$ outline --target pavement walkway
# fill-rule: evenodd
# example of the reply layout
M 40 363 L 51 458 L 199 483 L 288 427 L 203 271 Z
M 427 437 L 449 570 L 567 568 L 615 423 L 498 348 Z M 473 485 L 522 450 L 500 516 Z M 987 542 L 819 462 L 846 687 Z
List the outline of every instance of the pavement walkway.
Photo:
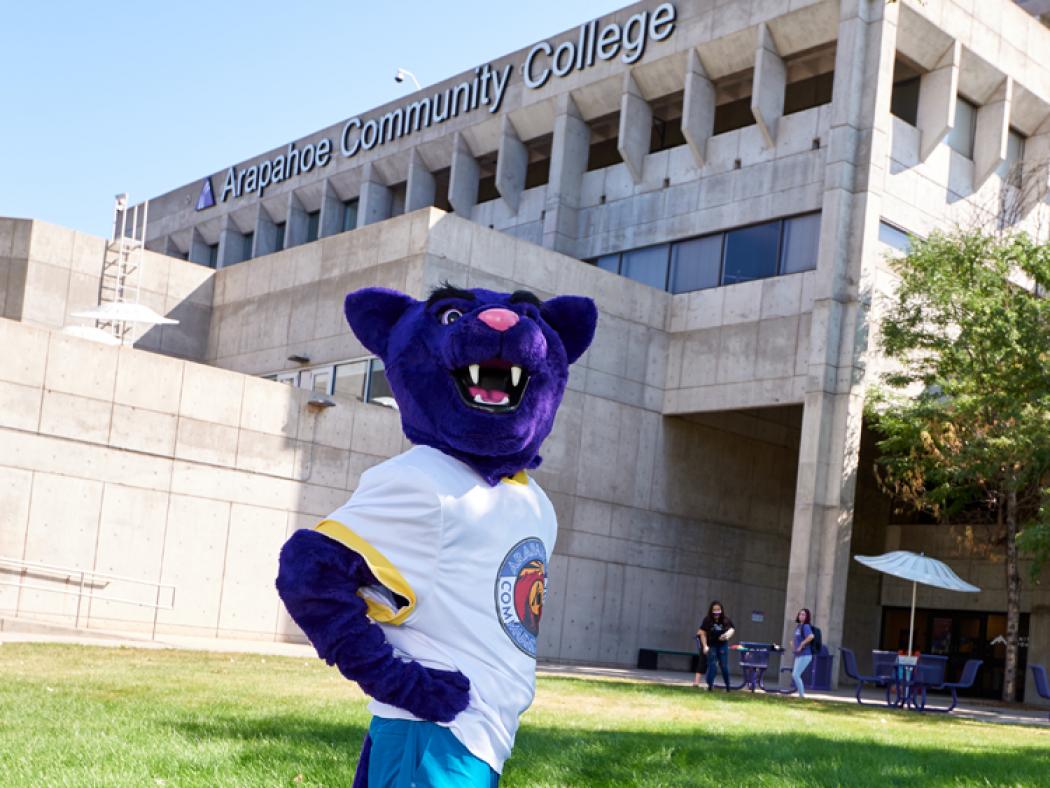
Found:
M 0 631 L 0 648 L 5 643 L 28 642 L 66 643 L 92 646 L 161 649 L 174 649 L 312 658 L 317 655 L 311 645 L 285 642 L 198 638 L 164 635 L 155 640 L 137 639 L 126 635 L 11 631 Z M 537 672 L 541 675 L 690 687 L 693 674 L 676 671 L 658 671 L 629 668 L 579 665 L 542 661 L 537 664 Z M 950 716 L 986 722 L 1016 725 L 1028 725 L 1050 728 L 1047 710 L 1038 707 L 1010 705 L 968 698 L 962 700 Z M 855 690 L 850 686 L 828 692 L 809 691 L 807 699 L 836 702 L 855 703 Z M 915 714 L 885 707 L 884 695 L 876 691 L 866 691 L 863 696 L 865 702 L 884 709 L 888 713 Z M 947 705 L 947 698 L 930 695 L 930 705 Z M 798 703 L 800 699 L 793 695 L 782 697 L 783 702 Z

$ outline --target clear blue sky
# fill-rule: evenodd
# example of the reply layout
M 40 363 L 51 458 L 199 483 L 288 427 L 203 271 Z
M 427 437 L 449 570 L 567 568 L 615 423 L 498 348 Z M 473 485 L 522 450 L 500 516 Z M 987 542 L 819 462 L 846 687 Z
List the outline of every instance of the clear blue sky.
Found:
M 108 237 L 114 194 L 127 191 L 134 202 L 154 196 L 410 92 L 413 88 L 395 83 L 392 76 L 399 65 L 414 72 L 424 87 L 622 7 L 629 0 L 530 0 L 526 2 L 451 0 L 384 2 L 196 2 L 38 2 L 5 2 L 0 33 L 0 215 L 40 219 Z

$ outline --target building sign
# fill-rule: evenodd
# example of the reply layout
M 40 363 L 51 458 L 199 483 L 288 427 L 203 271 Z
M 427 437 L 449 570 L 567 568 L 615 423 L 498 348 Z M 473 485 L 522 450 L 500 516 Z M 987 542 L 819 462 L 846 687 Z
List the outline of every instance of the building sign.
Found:
M 256 193 L 261 197 L 267 188 L 304 173 L 327 166 L 337 148 L 346 159 L 485 106 L 491 114 L 499 111 L 513 75 L 512 63 L 498 68 L 486 63 L 474 70 L 473 77 L 444 90 L 402 105 L 380 115 L 353 117 L 345 123 L 337 140 L 326 138 L 297 147 L 293 141 L 282 154 L 243 169 L 233 166 L 226 171 L 219 199 L 223 202 Z M 563 78 L 575 71 L 586 70 L 600 61 L 618 60 L 630 66 L 644 55 L 648 43 L 664 41 L 675 31 L 676 7 L 667 1 L 653 10 L 635 13 L 622 23 L 594 20 L 580 27 L 576 38 L 554 46 L 548 41 L 542 41 L 531 48 L 519 68 L 526 89 L 539 89 L 555 78 Z M 208 178 L 197 203 L 196 210 L 202 210 L 216 204 Z

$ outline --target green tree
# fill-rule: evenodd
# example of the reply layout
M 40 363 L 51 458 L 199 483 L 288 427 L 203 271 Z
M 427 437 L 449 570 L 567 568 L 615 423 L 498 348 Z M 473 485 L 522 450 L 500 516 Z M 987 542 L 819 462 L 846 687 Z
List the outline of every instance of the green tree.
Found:
M 1050 245 L 1036 243 L 1024 234 L 1002 237 L 962 230 L 948 234 L 936 233 L 926 240 L 915 239 L 910 254 L 894 263 L 900 284 L 881 321 L 882 351 L 893 361 L 895 369 L 869 397 L 868 417 L 880 435 L 876 474 L 882 487 L 899 506 L 928 513 L 942 523 L 991 525 L 990 548 L 1004 550 L 1007 594 L 1007 647 L 1003 699 L 1013 700 L 1016 687 L 1021 584 L 1020 551 L 1025 549 L 1034 559 L 1033 580 L 1050 554 L 1050 305 Z

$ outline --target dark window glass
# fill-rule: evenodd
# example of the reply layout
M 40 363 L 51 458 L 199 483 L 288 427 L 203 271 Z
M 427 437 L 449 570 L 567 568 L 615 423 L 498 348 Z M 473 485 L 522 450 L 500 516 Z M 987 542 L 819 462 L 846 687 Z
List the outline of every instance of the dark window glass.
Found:
M 977 108 L 974 104 L 958 96 L 953 128 L 948 134 L 947 143 L 951 148 L 965 157 L 972 159 Z
M 672 244 L 671 259 L 670 290 L 674 293 L 680 293 L 715 287 L 719 284 L 720 276 L 723 234 L 719 234 Z
M 784 115 L 802 111 L 810 108 L 830 103 L 832 98 L 833 78 L 833 71 L 786 85 L 785 94 Z
M 783 275 L 816 269 L 820 231 L 820 213 L 815 213 L 784 220 L 783 240 L 781 253 L 782 258 L 780 271 Z
M 243 235 L 242 240 L 242 249 L 241 260 L 247 260 L 252 258 L 254 236 L 254 232 L 250 232 Z
M 209 244 L 207 247 L 207 265 L 212 268 L 216 268 L 218 259 L 218 243 L 214 244 Z
M 352 199 L 343 203 L 343 217 L 342 228 L 343 232 L 355 229 L 357 225 L 358 203 L 358 199 Z
M 1000 177 L 1010 185 L 1020 189 L 1023 174 L 1022 163 L 1024 155 L 1025 137 L 1015 130 L 1011 128 L 1008 133 L 1006 158 L 997 170 Z
M 668 245 L 664 244 L 658 246 L 648 247 L 623 253 L 621 274 L 631 279 L 662 290 L 666 289 L 668 268 Z
M 756 122 L 750 106 L 752 97 L 748 96 L 744 98 L 717 106 L 715 111 L 714 128 L 713 134 L 718 134 L 752 125 Z
M 281 223 L 275 224 L 275 251 L 279 251 L 284 248 L 285 234 L 285 223 Z
M 397 407 L 385 373 L 385 367 L 381 359 L 372 358 L 368 386 L 368 392 L 367 401 L 390 406 Z
M 307 213 L 306 243 L 318 240 L 320 212 L 317 211 Z
M 611 254 L 600 257 L 595 261 L 596 266 L 604 270 L 614 273 L 619 273 L 620 255 L 618 254 Z
M 623 161 L 618 149 L 618 139 L 615 137 L 593 144 L 589 147 L 588 156 L 587 171 L 591 171 L 613 165 Z
M 663 118 L 653 117 L 650 148 L 650 152 L 656 152 L 686 144 L 686 141 L 681 126 L 681 115 L 677 114 L 673 117 Z
M 726 233 L 725 248 L 725 258 L 723 284 L 727 285 L 776 275 L 777 269 L 777 255 L 781 223 L 778 221 L 734 230 Z
M 891 114 L 913 126 L 917 125 L 917 116 L 919 96 L 920 78 L 916 77 L 902 80 L 893 84 L 891 96 Z

